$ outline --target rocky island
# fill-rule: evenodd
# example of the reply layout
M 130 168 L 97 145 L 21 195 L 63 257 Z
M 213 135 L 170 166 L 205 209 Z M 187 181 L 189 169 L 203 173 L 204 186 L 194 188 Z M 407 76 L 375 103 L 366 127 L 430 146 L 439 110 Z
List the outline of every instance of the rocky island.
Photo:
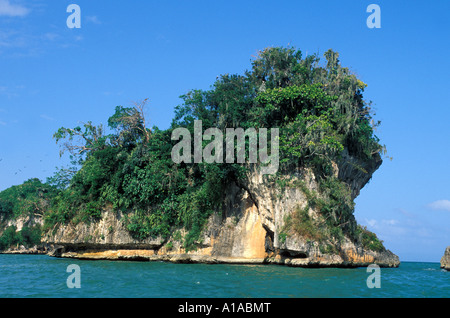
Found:
M 33 179 L 0 193 L 0 249 L 7 249 L 14 245 L 42 246 L 51 256 L 84 259 L 120 260 L 255 264 L 275 264 L 309 267 L 356 267 L 374 264 L 384 267 L 397 267 L 400 262 L 397 256 L 385 248 L 375 234 L 357 224 L 354 214 L 354 200 L 381 164 L 385 149 L 374 134 L 374 124 L 369 104 L 363 100 L 364 83 L 340 64 L 337 53 L 330 50 L 325 53 L 326 65 L 321 66 L 317 55 L 302 57 L 302 52 L 291 48 L 267 48 L 252 63 L 252 69 L 243 75 L 221 75 L 209 91 L 193 90 L 182 96 L 183 104 L 177 107 L 173 125 L 167 130 L 146 127 L 145 101 L 132 107 L 117 106 L 114 115 L 109 118 L 108 125 L 115 133 L 104 136 L 104 129 L 89 122 L 82 127 L 60 128 L 53 136 L 59 144 L 63 139 L 62 152 L 69 151 L 77 160 L 78 166 L 57 171 L 46 183 Z M 191 149 L 203 142 L 203 155 L 208 151 L 215 160 L 196 162 L 196 152 L 183 151 L 181 161 L 173 161 L 173 149 L 178 139 L 173 132 L 180 126 L 192 132 L 196 121 L 202 121 L 204 128 L 215 132 L 235 128 L 250 129 L 279 128 L 279 135 L 271 139 L 271 152 L 279 151 L 278 170 L 272 174 L 261 173 L 261 166 L 268 163 L 224 162 L 219 160 L 223 142 L 221 136 L 193 138 Z M 244 143 L 243 147 L 236 146 L 236 153 L 252 147 Z M 258 152 L 267 151 L 260 139 Z M 250 149 L 244 159 L 252 157 Z
M 450 246 L 448 246 L 445 251 L 443 257 L 442 257 L 440 262 L 441 268 L 446 269 L 448 271 L 450 271 Z

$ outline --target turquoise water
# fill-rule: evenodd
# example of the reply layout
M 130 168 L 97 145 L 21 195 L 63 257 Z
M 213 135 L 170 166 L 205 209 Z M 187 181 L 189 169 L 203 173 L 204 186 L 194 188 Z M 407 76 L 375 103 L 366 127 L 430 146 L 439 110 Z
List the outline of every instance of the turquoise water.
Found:
M 336 269 L 330 268 L 310 269 L 271 265 L 226 265 L 180 264 L 157 262 L 123 262 L 101 261 L 83 261 L 53 258 L 41 255 L 0 255 L 0 298 L 12 297 L 29 298 L 71 298 L 75 297 L 92 298 L 98 297 L 105 298 L 115 297 L 120 298 L 242 298 L 341 297 L 409 297 L 450 297 L 450 273 L 440 269 L 438 263 L 403 262 L 399 268 L 389 269 L 382 268 L 380 276 L 381 288 L 368 289 L 366 281 L 371 273 L 366 268 L 348 269 Z M 79 265 L 81 288 L 67 288 L 67 279 L 73 273 L 65 271 L 70 264 Z

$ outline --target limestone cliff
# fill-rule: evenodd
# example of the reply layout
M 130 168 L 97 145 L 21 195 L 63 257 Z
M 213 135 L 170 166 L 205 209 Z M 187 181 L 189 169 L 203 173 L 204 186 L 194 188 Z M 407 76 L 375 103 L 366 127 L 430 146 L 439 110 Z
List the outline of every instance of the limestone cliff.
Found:
M 49 232 L 44 239 L 45 243 L 54 246 L 53 256 L 87 259 L 105 259 L 162 260 L 180 262 L 284 264 L 294 266 L 317 267 L 323 266 L 344 267 L 366 266 L 375 263 L 383 267 L 395 267 L 399 265 L 399 258 L 388 250 L 373 251 L 365 247 L 347 234 L 339 240 L 328 238 L 320 242 L 300 235 L 294 231 L 286 233 L 284 225 L 288 217 L 297 209 L 307 207 L 307 198 L 303 189 L 294 186 L 281 189 L 255 169 L 248 172 L 246 184 L 230 184 L 226 190 L 223 209 L 210 216 L 196 250 L 186 252 L 181 241 L 186 233 L 183 229 L 174 229 L 174 233 L 171 237 L 164 239 L 160 237 L 137 241 L 131 237 L 126 228 L 122 213 L 106 209 L 103 213 L 103 219 L 97 223 L 62 226 Z M 381 158 L 376 155 L 370 163 L 358 163 L 346 152 L 340 161 L 334 165 L 335 175 L 350 186 L 352 199 L 356 197 L 381 163 Z M 307 169 L 300 169 L 289 174 L 291 181 L 300 180 L 311 191 L 318 189 L 318 185 L 312 172 Z M 307 212 L 313 220 L 318 218 L 318 211 L 310 207 Z M 356 224 L 354 218 L 349 221 Z
M 15 227 L 17 233 L 19 232 L 25 227 L 43 226 L 43 221 L 42 217 L 36 216 L 32 216 L 28 215 L 26 216 L 22 216 L 18 218 L 14 219 L 7 219 L 0 216 L 0 237 L 4 232 L 4 230 L 11 226 Z M 21 244 L 15 244 L 7 249 L 0 252 L 4 254 L 47 254 L 48 250 L 46 244 L 38 244 L 31 246 L 27 247 Z
M 441 267 L 442 268 L 446 269 L 446 270 L 450 271 L 450 247 L 449 245 L 446 249 L 444 254 L 440 261 Z

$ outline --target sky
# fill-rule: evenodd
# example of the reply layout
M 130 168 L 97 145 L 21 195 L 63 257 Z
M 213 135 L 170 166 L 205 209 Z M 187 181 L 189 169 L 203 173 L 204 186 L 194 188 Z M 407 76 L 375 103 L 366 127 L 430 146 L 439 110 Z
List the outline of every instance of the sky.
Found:
M 377 234 L 387 248 L 399 256 L 401 261 L 417 261 L 438 262 L 450 242 L 450 88 L 450 27 L 448 23 L 449 1 L 325 1 L 207 0 L 203 1 L 97 0 L 58 0 L 0 0 L 0 191 L 34 177 L 45 181 L 57 168 L 67 164 L 68 158 L 59 156 L 59 147 L 51 136 L 60 127 L 74 127 L 88 121 L 105 125 L 117 105 L 129 106 L 148 97 L 150 125 L 168 129 L 174 114 L 174 107 L 181 104 L 180 96 L 192 89 L 208 89 L 219 74 L 241 74 L 249 68 L 258 51 L 270 46 L 292 46 L 308 54 L 317 53 L 321 55 L 330 48 L 339 52 L 342 65 L 350 68 L 367 86 L 364 98 L 373 102 L 377 120 L 382 122 L 376 133 L 394 160 L 386 159 L 356 200 L 355 215 L 358 222 Z M 369 28 L 367 7 L 373 3 L 379 5 L 381 28 Z M 80 28 L 68 28 L 67 20 L 72 13 L 66 10 L 70 4 L 77 4 L 81 10 Z

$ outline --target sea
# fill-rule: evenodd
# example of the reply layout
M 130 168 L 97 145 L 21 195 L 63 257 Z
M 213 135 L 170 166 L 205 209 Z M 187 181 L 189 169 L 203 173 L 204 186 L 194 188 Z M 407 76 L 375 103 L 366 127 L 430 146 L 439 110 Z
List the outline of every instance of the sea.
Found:
M 0 254 L 0 298 L 177 298 L 181 299 L 202 298 L 241 299 L 268 298 L 450 298 L 450 273 L 440 268 L 439 263 L 411 262 L 402 262 L 398 268 L 301 268 L 276 265 L 179 264 L 163 262 L 89 261 L 55 258 L 45 255 L 12 255 Z

